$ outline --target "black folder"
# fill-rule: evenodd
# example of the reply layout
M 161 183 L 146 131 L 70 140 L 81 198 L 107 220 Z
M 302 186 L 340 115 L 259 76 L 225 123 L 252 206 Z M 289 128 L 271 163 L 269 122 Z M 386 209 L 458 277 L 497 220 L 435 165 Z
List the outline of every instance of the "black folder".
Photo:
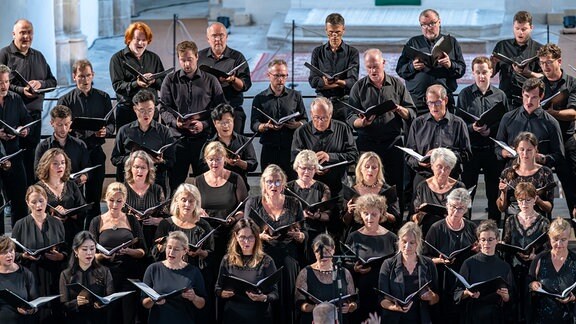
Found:
M 171 199 L 167 199 L 159 204 L 149 208 L 143 211 L 141 211 L 133 207 L 126 203 L 126 206 L 129 212 L 133 213 L 139 220 L 143 220 L 148 218 L 151 217 L 155 217 L 159 214 L 161 214 L 166 205 L 168 205 L 171 201 Z
M 62 244 L 64 244 L 64 241 L 52 244 L 42 248 L 38 249 L 31 249 L 25 246 L 16 239 L 15 238 L 11 238 L 11 239 L 17 246 L 21 248 L 24 253 L 28 253 L 30 255 L 34 257 L 36 257 L 53 249 L 53 248 Z
M 394 296 L 377 288 L 374 288 L 377 292 L 381 294 L 387 299 L 402 307 L 406 307 L 407 306 L 417 297 L 419 297 L 422 292 L 429 287 L 429 286 L 431 282 L 430 280 L 423 285 L 416 291 L 408 295 L 405 299 L 401 299 Z
M 0 299 L 2 299 L 8 304 L 16 308 L 22 308 L 27 310 L 36 308 L 53 300 L 60 297 L 60 295 L 46 296 L 37 298 L 32 301 L 27 301 L 8 289 L 0 290 Z
M 337 297 L 329 300 L 324 301 L 315 296 L 311 293 L 299 287 L 297 287 L 297 289 L 302 295 L 306 296 L 308 300 L 312 303 L 317 305 L 318 304 L 326 302 L 326 303 L 330 303 L 336 305 L 338 302 L 340 300 L 345 303 L 355 302 L 358 298 L 358 293 L 348 294 L 341 297 Z
M 464 118 L 467 122 L 476 123 L 479 127 L 486 125 L 488 128 L 495 124 L 499 123 L 502 118 L 506 112 L 505 105 L 503 102 L 499 102 L 491 108 L 483 113 L 478 117 L 460 108 L 457 110 L 461 113 L 458 115 Z
M 373 267 L 377 265 L 379 266 L 383 261 L 391 257 L 395 256 L 398 252 L 395 252 L 391 254 L 387 255 L 372 256 L 367 258 L 363 258 L 358 254 L 356 252 L 354 248 L 349 246 L 345 243 L 341 243 L 343 248 L 353 254 L 363 266 L 364 267 Z
M 222 275 L 222 286 L 224 290 L 231 290 L 238 294 L 246 292 L 261 293 L 266 293 L 270 291 L 274 284 L 276 284 L 280 279 L 283 267 L 281 267 L 274 272 L 274 273 L 267 277 L 260 280 L 257 283 L 253 283 L 241 278 L 231 275 Z
M 132 245 L 138 241 L 138 238 L 134 238 L 121 244 L 109 250 L 97 243 L 96 245 L 96 249 L 100 252 L 107 256 L 110 256 L 117 252 L 117 251 L 121 249 Z
M 119 292 L 111 294 L 107 296 L 100 296 L 93 292 L 89 289 L 83 285 L 79 283 L 73 283 L 65 285 L 77 295 L 83 296 L 87 298 L 91 304 L 97 302 L 102 305 L 107 305 L 114 301 L 134 292 L 136 291 L 131 291 Z
M 546 242 L 548 236 L 547 232 L 544 232 L 535 239 L 535 240 L 523 247 L 505 243 L 503 242 L 499 242 L 497 246 L 498 249 L 501 250 L 505 251 L 509 253 L 516 253 L 529 254 L 531 249 L 536 245 Z
M 418 209 L 419 212 L 423 212 L 427 214 L 435 215 L 439 216 L 443 216 L 448 214 L 447 208 L 445 206 L 429 203 L 423 203 Z
M 129 281 L 137 287 L 155 302 L 164 299 L 174 296 L 179 295 L 183 292 L 188 289 L 188 287 L 184 287 L 182 288 L 176 289 L 168 293 L 162 294 L 160 294 L 143 282 L 137 279 L 128 279 Z
M 331 199 L 310 204 L 308 202 L 293 191 L 287 188 L 285 188 L 286 193 L 298 199 L 303 205 L 303 209 L 313 213 L 317 211 L 321 212 L 332 209 L 336 206 L 339 201 L 340 197 L 339 196 L 330 198 Z
M 471 284 L 467 282 L 465 278 L 457 272 L 445 265 L 445 266 L 457 279 L 466 289 L 474 293 L 479 292 L 481 296 L 486 296 L 490 294 L 495 293 L 498 289 L 502 288 L 506 288 L 510 285 L 501 277 L 497 277 L 487 280 Z
M 322 71 L 308 62 L 305 62 L 304 65 L 306 67 L 310 70 L 316 73 L 325 77 L 330 81 L 337 80 L 340 76 L 357 67 L 356 63 L 347 68 L 342 71 L 335 73 L 331 75 L 327 73 Z
M 56 217 L 57 217 L 63 220 L 67 218 L 69 215 L 73 215 L 78 214 L 92 208 L 93 202 L 92 203 L 84 204 L 83 205 L 68 209 L 64 213 L 60 212 L 55 208 L 58 206 L 53 206 L 49 204 L 47 204 L 47 206 L 52 214 Z
M 354 110 L 357 114 L 362 115 L 366 118 L 370 118 L 372 115 L 377 117 L 382 115 L 395 109 L 396 109 L 397 105 L 393 100 L 387 100 L 383 102 L 369 107 L 364 110 L 360 109 L 349 104 L 345 101 L 340 101 L 345 105 Z
M 525 67 L 525 66 L 538 59 L 538 55 L 519 61 L 515 58 L 511 58 L 505 55 L 498 52 L 494 52 L 491 54 L 502 62 L 511 65 L 516 65 L 521 69 Z
M 245 61 L 240 64 L 228 72 L 222 71 L 213 67 L 212 67 L 205 65 L 200 65 L 199 68 L 202 71 L 213 75 L 219 78 L 227 78 L 234 74 L 234 72 L 248 62 L 246 61 Z
M 453 50 L 452 41 L 450 35 L 446 35 L 441 37 L 435 44 L 432 48 L 431 53 L 424 52 L 423 50 L 415 48 L 411 46 L 405 46 L 404 49 L 407 57 L 413 60 L 418 59 L 428 67 L 432 67 L 436 65 L 438 60 L 442 57 L 443 53 L 444 52 L 448 54 Z
M 275 228 L 268 223 L 253 209 L 251 209 L 249 217 L 262 229 L 268 229 L 271 236 L 282 235 L 286 234 L 290 229 L 299 225 L 299 224 L 305 220 L 299 220 L 286 225 Z
M 448 255 L 444 253 L 439 250 L 434 246 L 425 240 L 423 242 L 435 252 L 435 255 L 438 255 L 447 260 L 448 260 L 452 261 L 457 258 L 460 254 L 469 252 L 472 248 L 473 246 L 472 244 L 460 249 L 453 251 L 449 254 Z

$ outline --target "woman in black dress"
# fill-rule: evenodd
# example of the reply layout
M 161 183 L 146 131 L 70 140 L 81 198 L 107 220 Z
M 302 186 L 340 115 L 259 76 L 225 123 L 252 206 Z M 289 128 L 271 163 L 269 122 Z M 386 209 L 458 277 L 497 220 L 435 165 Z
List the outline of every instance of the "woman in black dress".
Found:
M 295 280 L 300 267 L 297 261 L 303 254 L 307 233 L 306 228 L 300 225 L 304 219 L 303 213 L 300 203 L 296 198 L 287 196 L 283 193 L 286 182 L 286 175 L 279 166 L 271 164 L 263 171 L 260 182 L 262 192 L 261 196 L 250 197 L 245 206 L 245 214 L 251 218 L 257 223 L 267 223 L 259 235 L 263 242 L 264 252 L 272 257 L 277 267 L 284 267 L 283 274 L 279 287 L 280 303 L 273 303 L 273 307 L 280 307 L 278 311 L 274 309 L 275 323 L 293 323 Z M 278 228 L 282 226 L 290 226 L 285 230 L 274 232 L 270 227 Z M 252 208 L 257 215 L 251 215 Z
M 59 243 L 64 243 L 65 237 L 65 231 L 61 221 L 51 216 L 46 213 L 47 199 L 46 191 L 40 185 L 32 185 L 27 190 L 25 198 L 31 214 L 16 222 L 12 232 L 12 237 L 28 248 L 34 250 L 42 248 Z M 34 275 L 38 289 L 38 296 L 44 296 L 55 295 L 59 294 L 59 289 L 58 284 L 60 273 L 64 268 L 68 253 L 64 248 L 64 244 L 60 244 L 49 251 L 38 256 L 33 256 L 27 253 L 17 253 L 16 256 L 19 264 L 29 269 Z M 51 307 L 42 307 L 39 312 L 40 321 L 49 320 L 60 319 L 60 310 L 57 304 L 52 304 Z
M 335 250 L 334 240 L 327 234 L 320 234 L 314 240 L 312 245 L 316 259 L 314 263 L 301 270 L 296 281 L 296 287 L 309 293 L 323 301 L 328 301 L 337 298 L 340 294 L 345 295 L 354 294 L 355 290 L 352 276 L 348 270 L 344 268 L 344 278 L 342 278 L 342 287 L 344 291 L 338 292 L 338 286 L 333 277 L 334 267 L 332 256 Z M 296 292 L 296 305 L 300 312 L 300 323 L 304 324 L 308 324 L 312 323 L 312 313 L 316 305 L 310 299 L 298 290 Z M 357 310 L 358 306 L 356 302 L 343 299 L 341 311 L 342 311 L 344 323 L 349 323 L 349 318 L 347 315 Z
M 96 241 L 90 232 L 86 231 L 82 231 L 77 234 L 73 241 L 72 249 L 74 255 L 70 259 L 70 266 L 62 272 L 60 276 L 60 283 L 59 287 L 61 296 L 60 300 L 64 305 L 67 323 L 104 324 L 110 321 L 108 310 L 109 308 L 96 302 L 90 302 L 89 296 L 79 293 L 81 289 L 67 287 L 68 284 L 78 283 L 82 285 L 99 296 L 108 296 L 114 292 L 112 276 L 108 268 L 99 264 L 95 259 L 96 245 Z
M 275 283 L 270 290 L 258 294 L 251 292 L 235 291 L 223 286 L 223 276 L 230 275 L 255 283 L 271 275 L 277 270 L 272 258 L 263 252 L 262 242 L 259 236 L 261 229 L 250 219 L 242 219 L 237 222 L 232 230 L 233 235 L 228 243 L 228 253 L 222 260 L 215 289 L 216 295 L 224 301 L 221 315 L 222 323 L 228 324 L 264 323 L 273 319 L 270 313 L 270 302 L 278 300 L 278 289 Z
M 346 188 L 344 190 L 344 198 L 346 202 L 345 212 L 342 219 L 348 228 L 347 235 L 361 227 L 361 223 L 354 222 L 355 208 L 355 202 L 357 197 L 367 194 L 377 194 L 386 197 L 387 208 L 382 218 L 382 222 L 386 228 L 394 232 L 399 228 L 402 220 L 400 212 L 396 190 L 392 189 L 390 185 L 385 182 L 383 165 L 379 156 L 373 152 L 365 152 L 360 157 L 355 169 L 355 183 L 352 188 L 355 192 L 352 197 L 347 197 Z
M 532 291 L 543 289 L 549 292 L 560 294 L 567 288 L 576 282 L 576 254 L 567 248 L 570 236 L 571 226 L 567 220 L 558 218 L 551 222 L 548 234 L 552 250 L 539 253 L 532 262 L 529 272 L 529 277 L 531 281 L 529 286 Z M 575 318 L 574 314 L 574 310 L 576 298 L 572 291 L 566 298 L 562 299 L 539 293 L 534 293 L 534 297 L 532 303 L 532 323 L 536 324 L 545 323 L 556 323 L 560 324 L 565 323 L 574 323 Z
M 478 239 L 480 252 L 473 256 L 465 260 L 460 269 L 460 273 L 466 280 L 470 284 L 486 281 L 499 277 L 505 280 L 508 285 L 507 287 L 501 287 L 487 294 L 483 295 L 479 292 L 473 292 L 467 289 L 460 283 L 458 283 L 454 295 L 455 302 L 462 304 L 461 323 L 471 324 L 476 323 L 482 324 L 489 323 L 493 324 L 506 323 L 506 319 L 505 310 L 513 295 L 514 287 L 513 275 L 510 266 L 496 255 L 496 248 L 499 233 L 498 228 L 494 220 L 486 220 L 481 222 L 476 231 Z
M 378 296 L 376 292 L 373 288 L 378 279 L 378 275 L 381 265 L 385 258 L 393 256 L 397 251 L 397 242 L 398 238 L 395 234 L 379 224 L 385 216 L 387 207 L 385 198 L 375 194 L 366 194 L 357 198 L 355 205 L 355 221 L 363 225 L 360 229 L 351 233 L 346 240 L 346 246 L 356 254 L 356 246 L 359 246 L 358 251 L 359 257 L 364 260 L 376 257 L 382 257 L 365 264 L 359 260 L 352 265 L 353 273 L 356 285 L 359 290 L 359 310 L 353 317 L 355 318 L 354 322 L 359 322 L 367 318 L 370 313 L 379 311 L 378 300 Z
M 71 162 L 69 158 L 63 150 L 59 148 L 51 148 L 44 153 L 40 159 L 36 170 L 36 174 L 39 180 L 37 184 L 43 187 L 47 194 L 49 209 L 54 209 L 58 212 L 52 211 L 52 215 L 63 222 L 65 230 L 66 243 L 70 246 L 75 235 L 84 228 L 84 224 L 85 212 L 77 213 L 60 217 L 57 212 L 64 214 L 70 209 L 81 206 L 85 204 L 85 200 L 78 186 L 74 180 L 70 180 Z
M 520 210 L 519 214 L 508 217 L 505 222 L 503 236 L 503 243 L 520 247 L 525 247 L 532 243 L 532 247 L 527 253 L 504 251 L 504 259 L 511 265 L 515 281 L 515 295 L 513 296 L 515 309 L 515 316 L 520 321 L 524 321 L 529 312 L 530 306 L 530 297 L 528 289 L 528 271 L 531 263 L 537 255 L 545 249 L 545 240 L 539 239 L 542 234 L 547 233 L 550 224 L 549 220 L 534 210 L 537 193 L 536 189 L 532 183 L 526 182 L 520 182 L 516 187 L 515 194 L 515 198 L 518 203 Z M 539 242 L 533 242 L 538 238 Z
M 458 323 L 460 309 L 459 305 L 455 305 L 453 298 L 456 278 L 445 269 L 444 265 L 448 265 L 454 269 L 460 269 L 462 262 L 470 256 L 474 245 L 477 240 L 476 235 L 476 225 L 471 221 L 465 218 L 464 215 L 467 211 L 471 202 L 470 196 L 467 190 L 463 188 L 459 188 L 454 190 L 446 197 L 448 214 L 445 219 L 440 220 L 433 224 L 426 236 L 424 248 L 424 254 L 430 257 L 437 266 L 439 278 L 439 283 L 440 303 L 433 310 L 433 321 L 441 323 Z M 465 248 L 465 250 L 452 258 L 447 258 L 451 253 Z
M 150 309 L 150 314 L 147 322 L 151 324 L 170 323 L 206 323 L 199 316 L 198 310 L 204 308 L 206 292 L 203 278 L 198 268 L 184 261 L 186 255 L 189 248 L 189 244 L 187 235 L 180 231 L 172 231 L 166 240 L 166 260 L 157 262 L 152 264 L 146 269 L 143 282 L 160 294 L 166 294 L 178 289 L 186 288 L 180 295 L 166 298 L 155 302 L 149 297 L 142 298 L 142 304 L 145 308 Z
M 128 291 L 134 287 L 126 280 L 129 278 L 142 278 L 142 265 L 140 261 L 145 255 L 146 248 L 141 225 L 135 217 L 122 212 L 127 196 L 127 189 L 123 183 L 114 182 L 108 185 L 105 195 L 108 211 L 92 220 L 90 226 L 90 231 L 97 243 L 109 250 L 129 241 L 137 239 L 132 245 L 121 249 L 110 256 L 100 253 L 96 253 L 96 260 L 111 270 L 115 291 Z M 134 322 L 139 303 L 139 297 L 130 295 L 123 298 L 121 305 L 115 305 L 112 311 L 117 317 L 117 322 L 128 324 Z
M 407 305 L 403 307 L 387 298 L 380 298 L 380 305 L 382 309 L 382 323 L 410 323 L 427 324 L 431 323 L 430 306 L 438 303 L 440 297 L 438 293 L 439 289 L 437 271 L 435 266 L 431 259 L 421 254 L 422 248 L 422 235 L 421 228 L 413 222 L 408 222 L 398 230 L 398 248 L 400 253 L 395 256 L 384 261 L 380 269 L 378 283 L 379 289 L 399 299 L 403 300 L 409 295 L 417 291 L 424 285 L 430 281 L 428 288 L 424 288 L 422 292 Z
M 546 166 L 536 163 L 538 155 L 538 140 L 533 133 L 526 132 L 522 132 L 514 139 L 514 148 L 518 156 L 514 161 L 513 165 L 503 170 L 501 175 L 499 184 L 500 194 L 496 202 L 500 211 L 505 212 L 506 216 L 516 215 L 519 211 L 518 203 L 514 197 L 514 191 L 518 183 L 523 182 L 530 182 L 537 188 L 543 188 L 553 183 L 554 179 L 552 170 Z M 553 208 L 554 192 L 553 187 L 545 190 L 540 190 L 536 198 L 534 209 L 539 213 L 546 216 L 549 220 Z
M 434 215 L 418 211 L 423 204 L 425 203 L 446 206 L 447 197 L 454 189 L 466 187 L 463 183 L 449 176 L 457 162 L 457 157 L 452 151 L 446 148 L 437 148 L 432 152 L 430 160 L 433 175 L 429 178 L 417 185 L 413 203 L 414 207 L 417 212 L 411 219 L 421 226 L 425 238 L 431 225 L 437 221 L 443 219 L 445 215 Z
M 22 298 L 26 300 L 32 300 L 38 297 L 38 292 L 34 276 L 28 269 L 20 265 L 15 262 L 15 243 L 7 236 L 0 236 L 0 290 L 8 289 Z M 22 324 L 35 323 L 38 319 L 32 314 L 36 313 L 36 309 L 29 310 L 21 308 L 15 308 L 0 298 L 0 316 L 3 324 Z
M 313 178 L 317 170 L 318 160 L 314 152 L 310 150 L 302 150 L 297 155 L 294 162 L 293 167 L 298 176 L 297 180 L 294 180 L 287 183 L 286 188 L 291 195 L 297 195 L 309 204 L 313 204 L 330 199 L 331 195 L 329 187 L 325 184 Z M 326 232 L 328 223 L 330 220 L 331 211 L 327 210 L 311 212 L 304 207 L 304 215 L 308 231 L 309 238 L 308 238 L 305 252 L 307 263 L 314 262 L 315 258 L 311 245 L 315 237 L 321 233 Z
M 142 212 L 165 201 L 165 196 L 162 187 L 154 182 L 156 177 L 154 162 L 146 152 L 139 150 L 131 153 L 124 166 L 125 180 L 125 184 L 127 188 L 127 194 L 126 205 L 128 209 L 128 213 L 134 215 L 137 219 L 141 220 L 145 241 L 147 247 L 152 247 L 156 231 L 159 223 L 166 214 L 164 209 L 142 220 L 139 217 L 133 210 Z

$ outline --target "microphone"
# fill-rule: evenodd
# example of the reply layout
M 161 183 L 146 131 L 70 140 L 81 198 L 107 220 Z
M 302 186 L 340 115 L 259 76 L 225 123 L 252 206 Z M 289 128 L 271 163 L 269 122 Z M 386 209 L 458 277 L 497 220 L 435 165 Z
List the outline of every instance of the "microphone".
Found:
M 324 244 L 320 243 L 317 247 L 315 251 L 316 252 L 320 254 L 320 259 L 323 259 L 324 257 Z

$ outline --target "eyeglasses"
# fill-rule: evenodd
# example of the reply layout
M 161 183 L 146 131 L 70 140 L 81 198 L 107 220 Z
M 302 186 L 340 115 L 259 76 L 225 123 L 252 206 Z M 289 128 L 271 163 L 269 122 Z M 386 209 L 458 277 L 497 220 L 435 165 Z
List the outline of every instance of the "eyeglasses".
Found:
M 288 75 L 286 74 L 268 74 L 272 77 L 278 79 L 284 79 L 288 77 Z
M 487 243 L 491 243 L 497 240 L 496 239 L 495 237 L 491 237 L 489 238 L 481 238 L 480 237 L 479 242 L 484 243 L 489 242 Z
M 320 121 L 323 122 L 329 120 L 330 117 L 328 116 L 312 116 L 312 119 L 316 121 Z
M 311 172 L 315 170 L 315 167 L 311 166 L 300 166 L 299 164 L 298 169 L 299 169 L 303 171 L 307 171 Z
M 135 111 L 139 113 L 144 115 L 148 115 L 153 114 L 155 110 L 153 109 L 135 109 Z
M 431 28 L 435 27 L 438 23 L 440 21 L 436 21 L 426 24 L 421 23 L 421 25 L 420 23 L 421 28 Z
M 550 66 L 554 64 L 558 59 L 554 59 L 556 60 L 539 61 L 539 65 L 544 66 Z
M 77 75 L 75 76 L 79 79 L 85 79 L 93 77 L 93 74 L 89 74 L 83 75 L 83 74 L 81 75 Z
M 267 186 L 271 186 L 280 187 L 282 185 L 282 181 L 278 180 L 266 180 L 265 183 Z
M 148 167 L 146 166 L 140 166 L 134 165 L 133 164 L 132 169 L 139 170 L 148 170 Z
M 239 241 L 246 242 L 254 242 L 255 240 L 255 236 L 237 236 L 237 238 Z
M 525 204 L 523 203 L 529 204 L 536 200 L 533 198 L 520 198 L 518 199 L 517 200 L 518 204 Z
M 232 125 L 233 121 L 227 120 L 223 120 L 219 121 L 216 121 L 215 123 L 220 126 L 227 126 Z
M 444 101 L 441 98 L 440 100 L 434 101 L 430 101 L 426 102 L 427 106 L 437 106 L 435 107 L 441 106 Z
M 457 212 L 461 213 L 466 211 L 468 209 L 467 207 L 452 205 L 454 204 L 448 204 L 448 207 L 456 211 Z

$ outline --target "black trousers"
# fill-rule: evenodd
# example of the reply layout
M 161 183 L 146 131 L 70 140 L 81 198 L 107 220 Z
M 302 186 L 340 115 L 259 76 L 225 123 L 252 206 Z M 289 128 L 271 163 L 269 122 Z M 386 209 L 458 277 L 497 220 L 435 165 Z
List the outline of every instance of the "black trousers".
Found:
M 185 138 L 177 143 L 175 146 L 175 163 L 171 170 L 169 170 L 169 181 L 172 195 L 174 193 L 178 186 L 186 181 L 189 173 L 190 166 L 192 166 L 192 172 L 193 176 L 199 176 L 202 172 L 200 161 L 200 156 L 202 148 L 206 141 L 204 138 Z
M 105 177 L 106 156 L 101 146 L 97 146 L 89 150 L 89 160 L 90 166 L 101 165 L 101 167 L 94 169 L 88 174 L 88 179 L 85 186 L 85 195 L 87 203 L 94 203 L 91 210 L 87 214 L 84 226 L 85 230 L 90 223 L 91 219 L 101 213 L 100 204 L 102 198 L 103 184 Z
M 262 145 L 261 155 L 260 160 L 261 168 L 262 172 L 268 165 L 273 164 L 280 166 L 287 176 L 289 181 L 296 179 L 296 174 L 292 167 L 291 160 L 291 147 L 285 147 L 266 145 Z
M 11 159 L 11 168 L 6 171 L 0 171 L 0 175 L 4 186 L 3 188 L 5 200 L 11 202 L 11 224 L 13 228 L 17 220 L 24 218 L 28 213 L 28 208 L 25 199 L 25 195 L 28 184 L 23 162 L 21 156 L 17 156 Z
M 20 138 L 20 147 L 26 150 L 21 153 L 24 170 L 27 183 L 32 184 L 36 182 L 36 179 L 34 166 L 35 152 L 36 148 L 40 141 L 41 137 L 41 122 L 30 126 L 28 135 L 26 137 Z M 33 121 L 41 119 L 41 111 L 33 111 L 29 113 Z
M 472 159 L 463 165 L 462 180 L 467 188 L 477 185 L 480 172 L 483 169 L 484 176 L 486 195 L 488 202 L 488 218 L 494 220 L 499 224 L 501 217 L 501 213 L 498 209 L 496 203 L 499 193 L 498 185 L 499 183 L 499 178 L 504 167 L 504 164 L 498 160 L 494 152 L 494 148 L 490 146 L 485 148 L 472 148 Z M 474 199 L 476 188 L 472 194 L 472 199 Z
M 573 135 L 564 141 L 565 155 L 565 159 L 556 162 L 556 173 L 562 185 L 566 200 L 569 212 L 572 213 L 574 208 L 576 205 L 576 140 Z

